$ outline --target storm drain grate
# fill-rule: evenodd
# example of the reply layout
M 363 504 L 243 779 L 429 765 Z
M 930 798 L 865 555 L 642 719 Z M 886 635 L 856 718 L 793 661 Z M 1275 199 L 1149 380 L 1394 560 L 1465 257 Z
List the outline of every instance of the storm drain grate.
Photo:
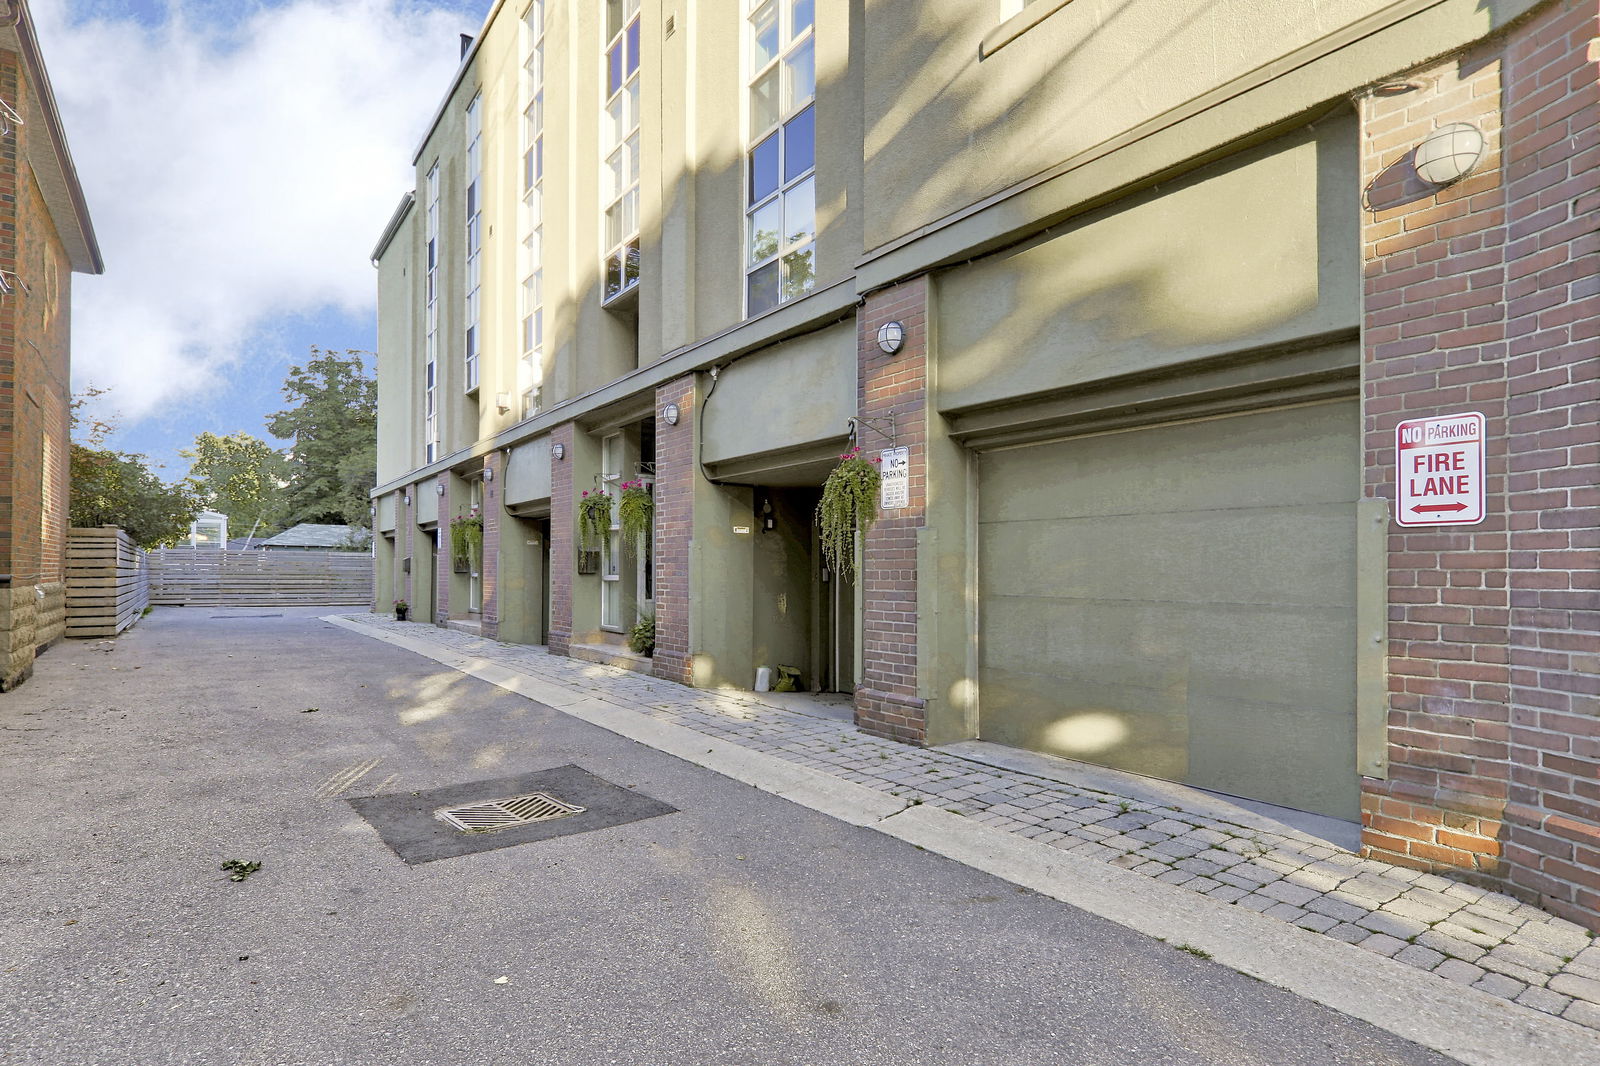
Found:
M 562 802 L 545 793 L 531 793 L 515 797 L 440 809 L 436 816 L 461 831 L 472 833 L 487 832 L 556 819 L 584 812 L 586 808 Z

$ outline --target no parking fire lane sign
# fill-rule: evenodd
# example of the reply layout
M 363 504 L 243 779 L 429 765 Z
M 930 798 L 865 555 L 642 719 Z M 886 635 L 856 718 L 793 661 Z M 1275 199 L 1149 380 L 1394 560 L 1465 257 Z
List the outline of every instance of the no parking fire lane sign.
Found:
M 1398 498 L 1395 519 L 1400 526 L 1464 525 L 1480 523 L 1484 517 L 1484 453 L 1485 419 L 1481 413 L 1471 412 L 1403 421 L 1396 428 Z

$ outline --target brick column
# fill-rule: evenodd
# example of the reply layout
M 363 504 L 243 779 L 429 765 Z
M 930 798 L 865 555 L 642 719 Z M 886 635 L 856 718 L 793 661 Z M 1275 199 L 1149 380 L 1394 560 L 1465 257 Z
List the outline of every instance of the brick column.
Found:
M 923 276 L 869 296 L 858 315 L 858 413 L 874 425 L 862 424 L 857 439 L 867 457 L 892 444 L 887 432 L 890 414 L 894 419 L 894 445 L 909 447 L 910 499 L 907 508 L 881 514 L 866 538 L 863 565 L 856 584 L 863 606 L 862 645 L 863 675 L 854 698 L 856 723 L 865 732 L 918 745 L 926 736 L 925 702 L 918 695 L 917 534 L 925 523 L 927 453 L 926 446 L 927 279 Z M 898 320 L 905 329 L 903 348 L 893 356 L 883 352 L 875 339 L 880 326 Z
M 451 548 L 450 521 L 453 516 L 452 477 L 446 472 L 442 472 L 422 490 L 435 493 L 437 497 L 437 516 L 438 548 L 434 560 L 436 579 L 436 602 L 433 606 L 435 624 L 442 626 L 451 616 L 451 595 L 454 572 L 454 560 Z M 443 486 L 444 492 L 439 494 L 439 486 Z
M 552 429 L 549 438 L 552 447 L 551 470 L 551 508 L 549 537 L 551 617 L 547 648 L 551 654 L 568 655 L 571 645 L 574 572 L 575 568 L 575 506 L 573 498 L 573 447 L 575 428 L 571 422 Z M 553 450 L 558 443 L 566 450 L 567 458 L 560 460 L 554 459 Z
M 498 450 L 485 454 L 483 461 L 485 476 L 483 488 L 483 539 L 480 564 L 480 578 L 482 585 L 481 635 L 491 639 L 499 639 L 498 579 L 502 508 L 499 503 L 504 475 L 505 461 Z
M 1511 394 L 1508 402 L 1510 581 L 1510 786 L 1503 838 L 1509 877 L 1514 886 L 1535 894 L 1540 906 L 1600 931 L 1600 594 L 1600 248 L 1600 44 L 1600 11 L 1590 2 L 1553 4 L 1514 32 L 1504 58 L 1507 233 L 1506 323 Z
M 656 640 L 652 670 L 655 676 L 686 684 L 692 684 L 692 661 L 690 641 L 690 561 L 694 513 L 693 501 L 697 484 L 695 378 L 692 374 L 660 386 L 656 392 L 656 455 L 654 556 L 654 592 Z M 677 404 L 681 414 L 677 426 L 668 426 L 658 415 L 667 404 Z
M 1597 264 L 1594 216 L 1600 148 L 1592 117 L 1600 107 L 1588 41 L 1600 34 L 1593 5 L 1553 4 L 1502 37 L 1407 77 L 1413 90 L 1364 99 L 1362 157 L 1367 209 L 1364 226 L 1364 419 L 1367 495 L 1395 498 L 1394 428 L 1404 418 L 1477 410 L 1486 417 L 1486 520 L 1475 527 L 1389 527 L 1389 778 L 1363 782 L 1364 851 L 1397 864 L 1454 873 L 1513 891 L 1591 927 L 1600 926 L 1600 729 L 1595 580 L 1597 511 L 1596 376 Z M 1474 123 L 1489 139 L 1488 155 L 1468 178 L 1442 189 L 1422 182 L 1412 168 L 1411 151 L 1434 127 L 1460 120 Z

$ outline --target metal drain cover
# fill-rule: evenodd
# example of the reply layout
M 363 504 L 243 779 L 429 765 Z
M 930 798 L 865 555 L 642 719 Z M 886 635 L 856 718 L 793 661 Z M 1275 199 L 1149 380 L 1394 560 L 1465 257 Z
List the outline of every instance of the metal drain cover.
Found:
M 561 818 L 584 812 L 586 808 L 563 802 L 546 793 L 536 792 L 514 797 L 439 809 L 435 814 L 438 818 L 464 832 L 475 833 L 488 832 Z

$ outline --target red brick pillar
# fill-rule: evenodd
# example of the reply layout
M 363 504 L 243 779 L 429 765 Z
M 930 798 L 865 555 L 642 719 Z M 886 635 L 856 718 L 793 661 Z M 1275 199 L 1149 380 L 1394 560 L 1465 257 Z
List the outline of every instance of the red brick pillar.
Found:
M 1600 142 L 1592 118 L 1600 107 L 1589 41 L 1600 34 L 1594 5 L 1553 4 L 1501 37 L 1407 77 L 1412 89 L 1363 100 L 1366 482 L 1368 495 L 1395 499 L 1394 427 L 1401 419 L 1478 410 L 1487 421 L 1485 521 L 1469 527 L 1389 527 L 1389 777 L 1364 782 L 1363 844 L 1367 853 L 1407 866 L 1464 874 L 1536 900 L 1540 905 L 1594 927 L 1600 924 L 1600 726 L 1595 563 L 1600 451 L 1596 423 L 1597 246 L 1594 221 Z M 1410 152 L 1436 126 L 1465 120 L 1488 137 L 1487 156 L 1467 178 L 1440 189 L 1416 177 Z
M 1509 451 L 1511 742 L 1510 793 L 1503 838 L 1511 883 L 1534 894 L 1541 906 L 1600 931 L 1600 593 L 1600 334 L 1600 47 L 1600 10 L 1590 1 L 1551 5 L 1514 31 L 1504 57 L 1507 237 L 1506 321 L 1510 386 L 1507 426 Z
M 698 481 L 696 446 L 695 376 L 691 374 L 658 387 L 656 394 L 656 446 L 654 559 L 654 592 L 656 640 L 652 670 L 655 676 L 686 684 L 692 683 L 692 660 L 690 642 L 690 556 L 693 533 L 694 497 Z M 677 404 L 680 414 L 677 426 L 670 426 L 658 416 L 667 404 Z
M 857 726 L 871 734 L 920 745 L 926 736 L 925 701 L 918 696 L 917 536 L 925 521 L 926 486 L 927 280 L 924 276 L 870 295 L 858 315 L 858 412 L 864 419 L 856 438 L 868 458 L 892 444 L 909 447 L 910 497 L 907 508 L 880 513 L 867 538 L 857 590 L 863 605 L 862 647 L 863 675 L 854 699 Z M 884 353 L 876 340 L 880 326 L 896 320 L 904 327 L 904 346 L 894 355 Z
M 441 472 L 422 490 L 435 493 L 437 497 L 437 525 L 438 547 L 434 558 L 436 579 L 437 601 L 434 605 L 434 622 L 441 626 L 451 618 L 451 589 L 454 573 L 454 560 L 451 548 L 450 522 L 454 514 L 453 509 L 452 478 L 448 472 Z
M 499 623 L 497 589 L 502 509 L 499 502 L 503 484 L 505 462 L 500 451 L 491 451 L 484 456 L 483 513 L 483 539 L 480 564 L 480 579 L 482 583 L 482 608 L 480 618 L 481 635 L 491 639 L 499 639 Z
M 547 648 L 551 654 L 568 655 L 572 641 L 576 516 L 574 499 L 572 448 L 576 429 L 571 422 L 552 429 L 549 437 L 551 452 L 551 507 L 549 541 L 551 617 Z M 563 459 L 555 459 L 557 445 L 566 453 Z

